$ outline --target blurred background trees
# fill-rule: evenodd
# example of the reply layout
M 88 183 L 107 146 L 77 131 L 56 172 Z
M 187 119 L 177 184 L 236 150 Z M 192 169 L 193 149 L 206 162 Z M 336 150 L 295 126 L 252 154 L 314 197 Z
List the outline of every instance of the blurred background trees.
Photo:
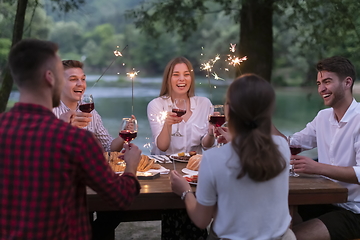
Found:
M 123 73 L 134 67 L 141 72 L 141 76 L 160 76 L 169 59 L 181 55 L 189 58 L 198 74 L 206 75 L 200 71 L 200 65 L 219 54 L 224 58 L 229 52 L 230 43 L 237 43 L 237 55 L 241 57 L 247 54 L 248 60 L 235 69 L 223 62 L 213 68 L 223 78 L 232 78 L 240 72 L 256 72 L 271 80 L 274 85 L 283 86 L 304 86 L 314 84 L 315 72 L 314 65 L 319 59 L 335 55 L 340 55 L 350 58 L 355 65 L 359 67 L 360 17 L 356 13 L 360 11 L 360 2 L 349 0 L 331 0 L 327 1 L 315 0 L 164 0 L 143 1 L 138 0 L 29 0 L 26 11 L 23 37 L 46 39 L 57 42 L 60 47 L 60 54 L 63 59 L 77 59 L 85 62 L 87 74 L 100 74 L 114 59 L 114 51 L 118 45 L 120 50 L 126 46 L 121 59 L 117 59 L 107 74 Z M 13 28 L 17 5 L 16 0 L 1 0 L 0 5 L 0 72 L 5 69 L 7 55 L 12 42 Z M 258 24 L 267 26 L 264 28 L 257 28 Z M 230 71 L 225 73 L 224 67 L 229 67 Z

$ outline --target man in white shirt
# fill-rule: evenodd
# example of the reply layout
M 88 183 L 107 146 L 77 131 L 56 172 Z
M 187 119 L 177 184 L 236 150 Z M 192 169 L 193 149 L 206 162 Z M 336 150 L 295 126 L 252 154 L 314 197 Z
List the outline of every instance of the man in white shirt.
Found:
M 70 124 L 77 127 L 84 128 L 92 132 L 102 145 L 105 151 L 122 151 L 124 141 L 121 137 L 112 138 L 105 127 L 103 125 L 101 117 L 95 109 L 90 113 L 81 112 L 78 108 L 79 102 L 86 89 L 86 76 L 83 71 L 83 63 L 75 60 L 63 60 L 65 84 L 61 94 L 61 102 L 59 107 L 53 109 L 54 114 L 59 118 L 64 120 L 66 119 L 70 119 Z
M 336 56 L 319 61 L 317 65 L 317 80 L 318 92 L 323 99 L 325 105 L 331 108 L 329 108 L 319 111 L 318 115 L 301 131 L 294 134 L 289 146 L 299 147 L 306 149 L 318 148 L 318 162 L 304 156 L 298 155 L 292 155 L 291 158 L 295 173 L 317 174 L 325 176 L 336 181 L 343 186 L 348 188 L 348 202 L 342 204 L 309 206 L 305 205 L 299 207 L 299 214 L 305 221 L 292 227 L 297 239 L 314 239 L 318 240 L 325 239 L 349 239 L 360 238 L 360 121 L 360 106 L 353 97 L 352 92 L 353 85 L 356 78 L 355 68 L 348 59 Z

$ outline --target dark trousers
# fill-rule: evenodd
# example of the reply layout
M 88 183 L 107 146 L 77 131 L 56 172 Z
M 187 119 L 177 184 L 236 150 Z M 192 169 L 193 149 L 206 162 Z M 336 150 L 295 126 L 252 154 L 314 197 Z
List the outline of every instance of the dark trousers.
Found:
M 97 217 L 96 220 L 93 220 L 93 213 L 90 213 L 89 215 L 91 223 L 93 240 L 114 240 L 115 238 L 115 231 L 116 227 L 120 224 L 121 220 L 121 212 L 119 211 L 115 212 L 109 211 L 100 212 L 96 212 Z

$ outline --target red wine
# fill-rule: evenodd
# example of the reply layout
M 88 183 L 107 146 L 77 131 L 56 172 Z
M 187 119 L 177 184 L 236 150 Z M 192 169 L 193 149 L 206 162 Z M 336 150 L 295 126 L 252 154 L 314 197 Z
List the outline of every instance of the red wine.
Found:
M 186 115 L 186 110 L 178 109 L 172 109 L 172 112 L 177 114 L 177 117 L 180 117 L 184 115 L 185 113 Z
M 94 108 L 94 103 L 87 103 L 79 105 L 79 109 L 83 112 L 90 113 Z
M 209 119 L 209 121 L 210 123 L 215 125 L 215 127 L 219 127 L 222 126 L 225 122 L 225 116 L 223 115 L 211 115 Z
M 300 153 L 302 149 L 300 148 L 290 147 L 290 150 L 292 155 L 296 155 Z
M 129 142 L 133 140 L 137 137 L 137 131 L 123 130 L 122 129 L 119 133 L 119 136 L 125 140 L 123 141 Z

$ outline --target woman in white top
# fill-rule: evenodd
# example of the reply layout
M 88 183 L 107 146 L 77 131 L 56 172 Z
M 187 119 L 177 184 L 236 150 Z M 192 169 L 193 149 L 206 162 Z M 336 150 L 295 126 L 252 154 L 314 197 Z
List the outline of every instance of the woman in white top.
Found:
M 155 145 L 151 154 L 172 154 L 182 152 L 196 151 L 198 153 L 202 153 L 202 147 L 206 148 L 211 147 L 214 143 L 213 127 L 209 126 L 208 117 L 212 110 L 212 105 L 209 99 L 205 97 L 194 96 L 195 88 L 195 78 L 193 68 L 190 62 L 185 57 L 177 57 L 170 61 L 167 65 L 164 72 L 162 85 L 159 97 L 153 100 L 148 104 L 147 113 Z M 186 114 L 178 118 L 176 113 L 171 112 L 174 99 L 185 99 L 187 108 Z M 171 136 L 177 129 L 177 124 L 179 124 L 179 131 L 183 137 Z
M 188 214 L 194 223 L 200 228 L 206 228 L 213 218 L 209 239 L 295 239 L 289 227 L 291 221 L 288 206 L 289 164 L 290 154 L 289 147 L 285 138 L 271 135 L 271 120 L 275 99 L 275 94 L 270 84 L 259 76 L 252 74 L 247 74 L 241 76 L 232 83 L 227 92 L 227 101 L 225 107 L 225 112 L 232 141 L 220 148 L 214 148 L 206 151 L 203 156 L 199 171 L 198 183 L 195 197 L 187 181 L 176 171 L 171 171 L 171 182 L 173 191 L 184 198 Z

